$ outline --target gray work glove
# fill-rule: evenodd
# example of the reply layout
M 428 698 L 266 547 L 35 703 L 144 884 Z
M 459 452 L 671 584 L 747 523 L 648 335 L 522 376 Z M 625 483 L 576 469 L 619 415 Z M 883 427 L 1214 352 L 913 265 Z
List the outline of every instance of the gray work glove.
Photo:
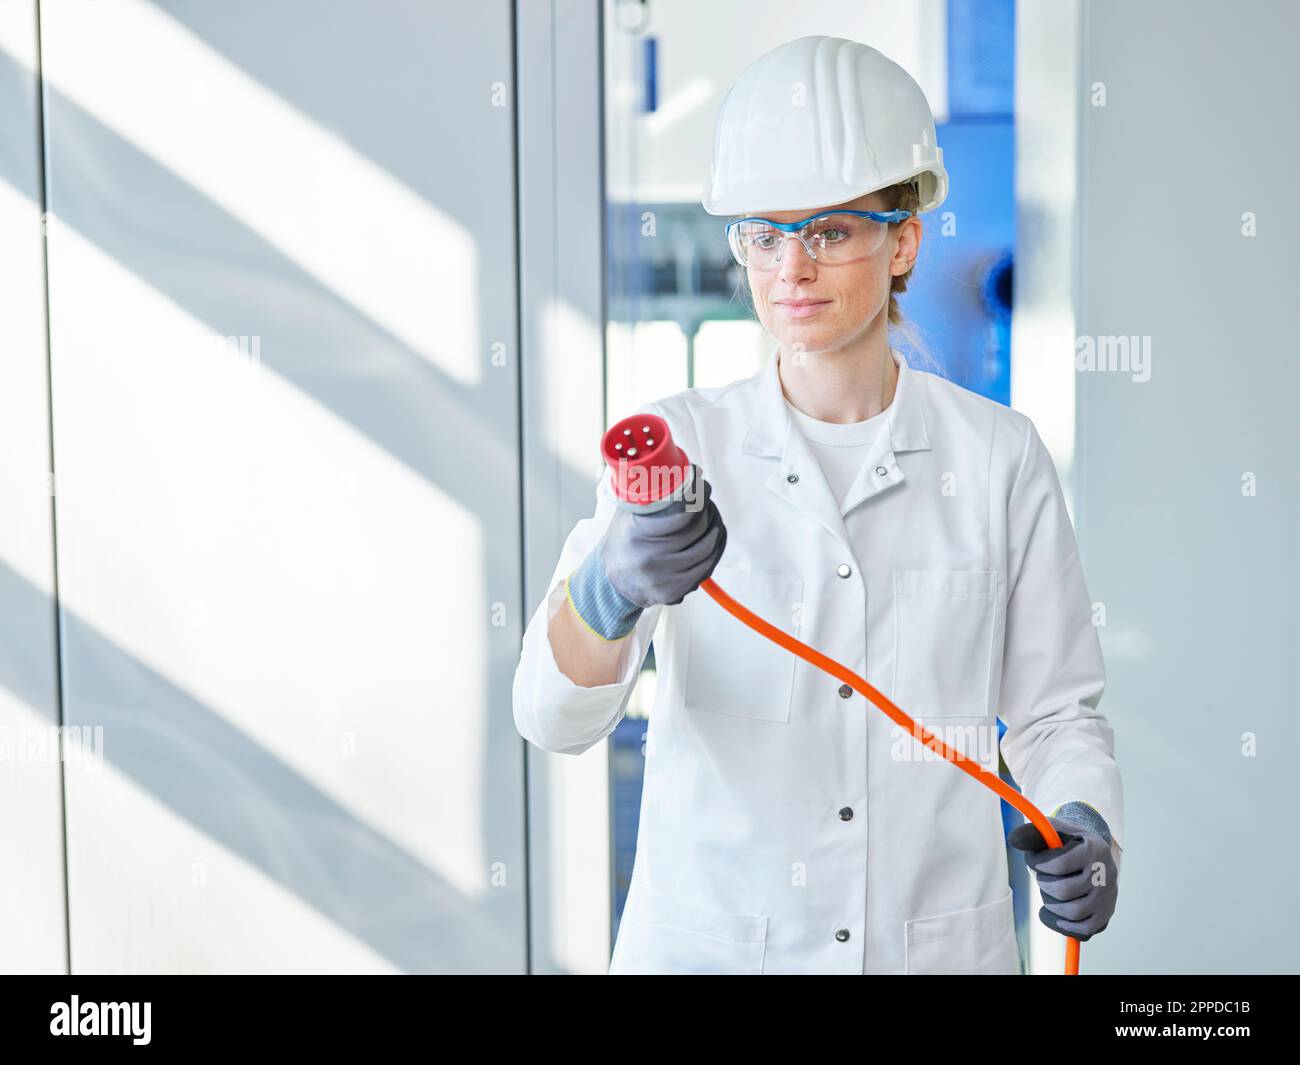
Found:
M 1084 942 L 1106 927 L 1116 907 L 1118 871 L 1111 848 L 1109 830 L 1099 816 L 1088 817 L 1085 810 L 1080 820 L 1088 820 L 1094 828 L 1086 827 L 1078 821 L 1055 817 L 1047 818 L 1061 837 L 1062 847 L 1050 849 L 1037 827 L 1031 821 L 1018 826 L 1006 837 L 1009 845 L 1025 852 L 1026 863 L 1036 874 L 1044 905 L 1038 913 L 1043 924 L 1062 934 Z
M 592 631 L 606 640 L 619 640 L 631 632 L 643 610 L 651 606 L 678 604 L 710 575 L 720 559 L 726 546 L 726 530 L 712 496 L 712 488 L 696 468 L 692 495 L 656 512 L 640 513 L 618 506 L 602 539 L 568 579 L 568 593 L 575 610 Z

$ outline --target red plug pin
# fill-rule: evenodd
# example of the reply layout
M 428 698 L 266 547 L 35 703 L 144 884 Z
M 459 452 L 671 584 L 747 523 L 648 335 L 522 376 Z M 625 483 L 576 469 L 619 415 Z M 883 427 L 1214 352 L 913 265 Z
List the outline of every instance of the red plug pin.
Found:
M 680 500 L 689 499 L 694 489 L 695 468 L 686 455 L 673 441 L 665 420 L 655 415 L 639 414 L 622 419 L 607 431 L 602 441 L 602 456 L 611 470 L 611 488 L 621 506 L 642 513 L 656 512 Z

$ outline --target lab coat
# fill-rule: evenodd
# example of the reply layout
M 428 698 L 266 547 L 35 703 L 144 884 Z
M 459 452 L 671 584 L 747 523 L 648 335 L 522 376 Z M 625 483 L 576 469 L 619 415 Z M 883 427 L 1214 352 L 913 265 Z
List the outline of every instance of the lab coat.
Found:
M 515 725 L 526 740 L 549 752 L 579 755 L 611 733 L 622 717 L 652 639 L 656 648 L 657 686 L 645 740 L 645 777 L 634 869 L 609 971 L 613 973 L 1019 973 L 1000 800 L 992 791 L 923 747 L 858 693 L 744 626 L 698 589 L 677 605 L 648 608 L 625 643 L 617 682 L 591 687 L 577 686 L 558 670 L 547 634 L 548 619 L 564 605 L 564 580 L 600 540 L 615 506 L 604 467 L 597 478 L 595 515 L 579 521 L 566 540 L 546 595 L 527 626 L 513 689 Z M 997 715 L 1007 724 L 1001 752 L 1019 787 L 1045 814 L 1071 799 L 1089 802 L 1106 820 L 1118 847 L 1124 836 L 1121 783 L 1111 726 L 1098 709 L 1106 676 L 1074 537 L 1053 462 L 1029 418 L 894 357 L 900 374 L 886 423 L 842 505 L 833 498 L 817 460 L 785 409 L 775 351 L 759 373 L 722 387 L 690 389 L 641 407 L 666 419 L 675 440 L 709 480 L 729 537 L 712 579 L 741 604 L 858 673 L 933 732 L 997 774 Z

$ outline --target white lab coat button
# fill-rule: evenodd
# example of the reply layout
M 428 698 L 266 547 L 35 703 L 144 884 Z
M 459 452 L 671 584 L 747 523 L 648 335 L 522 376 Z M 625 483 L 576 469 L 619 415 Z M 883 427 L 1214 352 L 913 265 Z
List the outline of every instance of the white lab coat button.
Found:
M 841 564 L 837 569 L 837 573 L 840 578 L 848 578 L 852 572 L 851 567 L 846 564 Z
M 796 473 L 792 473 L 787 476 L 788 483 L 793 484 L 797 483 L 799 481 L 799 477 Z
M 876 473 L 881 476 L 885 476 L 888 472 L 887 468 L 883 466 L 878 466 L 874 469 Z
M 853 693 L 853 688 L 847 684 L 842 684 L 838 690 L 839 694 L 842 698 L 847 699 L 851 697 Z
M 835 937 L 838 942 L 846 942 L 850 937 L 850 931 L 846 928 L 841 928 L 835 932 Z
M 842 821 L 848 821 L 852 819 L 854 813 L 852 808 L 846 806 L 840 809 L 838 813 L 839 816 Z

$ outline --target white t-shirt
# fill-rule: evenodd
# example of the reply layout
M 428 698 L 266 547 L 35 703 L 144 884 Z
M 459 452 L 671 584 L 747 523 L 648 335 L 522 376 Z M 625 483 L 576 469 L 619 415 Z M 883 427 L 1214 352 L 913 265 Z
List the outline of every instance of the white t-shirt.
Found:
M 862 465 L 872 442 L 883 427 L 889 407 L 869 419 L 853 423 L 830 423 L 815 419 L 794 407 L 787 398 L 786 404 L 795 423 L 809 443 L 811 449 L 817 457 L 836 501 L 842 504 Z

